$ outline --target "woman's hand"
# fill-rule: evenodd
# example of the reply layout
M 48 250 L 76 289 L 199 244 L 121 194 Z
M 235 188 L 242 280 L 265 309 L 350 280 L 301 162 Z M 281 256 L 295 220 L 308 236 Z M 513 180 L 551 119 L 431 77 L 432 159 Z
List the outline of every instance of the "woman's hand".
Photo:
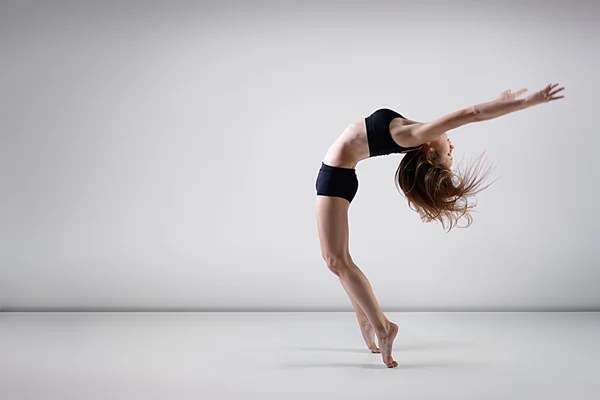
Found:
M 554 84 L 550 83 L 543 89 L 526 97 L 525 99 L 521 99 L 525 106 L 527 107 L 540 104 L 559 99 L 565 96 L 556 96 L 556 94 L 564 89 L 564 86 L 557 89 L 558 83 Z M 505 104 L 516 101 L 519 96 L 525 93 L 528 89 L 524 88 L 514 93 L 509 89 L 503 92 L 496 100 L 499 103 Z
M 516 98 L 529 90 L 527 88 L 523 88 L 516 92 L 515 93 L 511 92 L 511 89 L 508 89 L 502 93 L 501 94 L 496 100 L 497 102 L 501 103 L 505 103 L 514 101 Z
M 529 106 L 540 104 L 548 102 L 562 98 L 564 98 L 564 95 L 560 96 L 556 96 L 557 93 L 565 89 L 564 87 L 556 88 L 559 84 L 558 83 L 554 84 L 549 83 L 545 88 L 541 90 L 526 97 L 525 100 L 526 105 Z

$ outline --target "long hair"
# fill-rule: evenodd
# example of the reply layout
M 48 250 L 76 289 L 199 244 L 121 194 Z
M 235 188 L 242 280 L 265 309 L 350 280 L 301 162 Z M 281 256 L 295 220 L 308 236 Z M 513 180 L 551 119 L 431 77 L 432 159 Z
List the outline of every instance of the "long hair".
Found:
M 480 188 L 483 181 L 490 172 L 489 168 L 480 176 L 482 165 L 481 161 L 483 154 L 463 172 L 454 172 L 445 165 L 437 152 L 432 151 L 427 145 L 418 150 L 408 152 L 403 156 L 395 175 L 395 181 L 396 187 L 407 200 L 410 208 L 418 213 L 423 222 L 440 221 L 444 230 L 448 224 L 448 232 L 455 226 L 465 228 L 471 225 L 473 220 L 470 211 L 475 207 L 476 202 L 470 204 L 469 199 L 488 187 L 494 182 Z M 463 217 L 467 219 L 467 225 L 463 227 L 458 226 L 458 221 Z

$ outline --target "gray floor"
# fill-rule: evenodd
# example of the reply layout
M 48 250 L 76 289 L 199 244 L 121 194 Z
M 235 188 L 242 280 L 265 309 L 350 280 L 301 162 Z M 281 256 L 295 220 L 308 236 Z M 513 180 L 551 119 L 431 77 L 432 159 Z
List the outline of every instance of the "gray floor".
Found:
M 390 370 L 382 364 L 380 355 L 372 354 L 364 347 L 353 313 L 0 313 L 0 398 L 8 400 L 33 399 L 241 399 L 363 399 L 367 398 L 420 399 L 570 399 L 600 399 L 600 313 L 388 313 L 388 317 L 400 326 L 394 352 L 399 367 Z

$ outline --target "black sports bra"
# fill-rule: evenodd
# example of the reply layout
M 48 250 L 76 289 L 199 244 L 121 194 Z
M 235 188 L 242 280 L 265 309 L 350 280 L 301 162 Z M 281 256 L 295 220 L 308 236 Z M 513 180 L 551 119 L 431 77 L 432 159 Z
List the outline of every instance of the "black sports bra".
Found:
M 408 147 L 403 147 L 398 145 L 393 139 L 390 132 L 389 127 L 392 120 L 399 117 L 405 119 L 402 115 L 392 110 L 385 108 L 377 110 L 369 116 L 365 118 L 365 120 L 370 157 L 385 155 L 393 153 L 403 153 L 418 149 L 422 146 Z

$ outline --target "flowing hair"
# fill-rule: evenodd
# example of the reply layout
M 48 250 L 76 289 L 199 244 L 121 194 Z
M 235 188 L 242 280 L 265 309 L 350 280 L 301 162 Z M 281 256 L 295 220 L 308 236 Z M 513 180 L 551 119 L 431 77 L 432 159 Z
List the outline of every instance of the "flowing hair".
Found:
M 465 228 L 471 225 L 473 220 L 470 211 L 475 207 L 476 201 L 470 204 L 469 199 L 490 186 L 493 182 L 483 187 L 479 187 L 490 172 L 490 167 L 479 177 L 483 164 L 481 160 L 484 153 L 463 172 L 455 172 L 446 166 L 437 152 L 420 150 L 407 152 L 403 157 L 395 174 L 395 183 L 398 190 L 407 200 L 410 208 L 418 213 L 423 222 L 439 221 L 445 230 L 447 224 L 449 233 L 453 226 Z M 467 225 L 463 227 L 458 226 L 458 221 L 463 217 L 467 219 Z M 427 146 L 425 150 L 431 150 Z

